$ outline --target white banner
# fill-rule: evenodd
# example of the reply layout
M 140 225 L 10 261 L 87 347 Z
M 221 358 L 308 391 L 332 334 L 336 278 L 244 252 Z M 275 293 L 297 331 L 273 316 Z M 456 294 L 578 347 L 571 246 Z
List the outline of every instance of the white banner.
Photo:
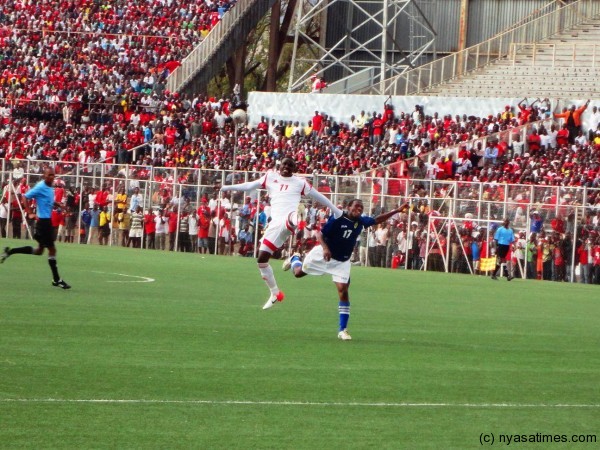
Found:
M 435 111 L 441 117 L 447 114 L 483 117 L 503 112 L 506 105 L 511 106 L 515 115 L 519 111 L 517 105 L 524 98 L 498 98 L 411 96 L 352 95 L 313 93 L 284 93 L 250 92 L 248 100 L 249 125 L 256 126 L 262 118 L 298 122 L 305 125 L 314 115 L 316 110 L 326 114 L 334 121 L 348 123 L 352 115 L 358 116 L 363 109 L 367 114 L 379 113 L 383 114 L 385 100 L 393 106 L 396 116 L 402 112 L 411 113 L 415 110 L 415 105 L 422 105 L 426 115 L 432 115 Z M 578 107 L 584 104 L 588 100 L 558 99 L 550 99 L 552 107 L 556 112 L 560 112 L 563 107 L 574 105 Z M 587 119 L 595 102 L 592 102 L 583 116 L 583 127 L 587 130 Z M 528 98 L 526 104 L 534 102 L 537 98 Z M 596 101 L 595 105 L 600 105 L 600 101 Z

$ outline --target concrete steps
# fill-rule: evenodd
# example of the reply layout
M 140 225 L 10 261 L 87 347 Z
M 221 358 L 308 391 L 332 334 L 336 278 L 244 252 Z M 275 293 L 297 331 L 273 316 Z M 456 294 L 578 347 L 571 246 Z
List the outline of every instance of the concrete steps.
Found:
M 519 97 L 525 95 L 535 97 L 575 97 L 586 98 L 600 96 L 600 21 L 583 24 L 537 44 L 526 44 L 519 46 L 515 57 L 508 57 L 497 61 L 483 68 L 429 89 L 424 95 L 439 96 L 474 97 Z

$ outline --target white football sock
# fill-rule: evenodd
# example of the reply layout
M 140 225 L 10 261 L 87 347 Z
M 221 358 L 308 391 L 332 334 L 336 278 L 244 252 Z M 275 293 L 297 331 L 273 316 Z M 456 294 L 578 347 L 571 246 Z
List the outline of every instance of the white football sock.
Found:
M 279 287 L 278 289 L 277 283 L 275 279 L 273 270 L 269 263 L 258 263 L 259 270 L 263 279 L 267 285 L 271 293 L 275 295 L 279 292 Z

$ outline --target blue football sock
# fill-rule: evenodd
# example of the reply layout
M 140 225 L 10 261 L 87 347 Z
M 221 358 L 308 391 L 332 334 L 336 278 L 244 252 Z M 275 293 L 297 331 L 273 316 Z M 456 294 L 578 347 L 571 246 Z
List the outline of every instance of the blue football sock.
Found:
M 295 255 L 297 256 L 293 256 L 290 261 L 292 270 L 296 268 L 297 267 L 302 267 L 302 262 L 299 256 Z
M 340 300 L 338 309 L 339 311 L 339 326 L 340 324 L 339 330 L 341 331 L 347 328 L 348 320 L 349 322 L 350 308 L 350 302 L 341 302 Z

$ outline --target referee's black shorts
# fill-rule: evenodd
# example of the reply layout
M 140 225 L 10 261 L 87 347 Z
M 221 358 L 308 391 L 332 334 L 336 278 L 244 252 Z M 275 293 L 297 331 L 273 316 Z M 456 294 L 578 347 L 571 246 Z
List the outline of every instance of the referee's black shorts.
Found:
M 38 219 L 35 226 L 35 231 L 34 236 L 35 240 L 39 243 L 40 247 L 50 248 L 54 247 L 54 232 L 52 224 L 50 219 Z
M 505 259 L 508 253 L 510 247 L 511 246 L 507 245 L 498 244 L 497 249 L 497 256 L 502 259 Z

